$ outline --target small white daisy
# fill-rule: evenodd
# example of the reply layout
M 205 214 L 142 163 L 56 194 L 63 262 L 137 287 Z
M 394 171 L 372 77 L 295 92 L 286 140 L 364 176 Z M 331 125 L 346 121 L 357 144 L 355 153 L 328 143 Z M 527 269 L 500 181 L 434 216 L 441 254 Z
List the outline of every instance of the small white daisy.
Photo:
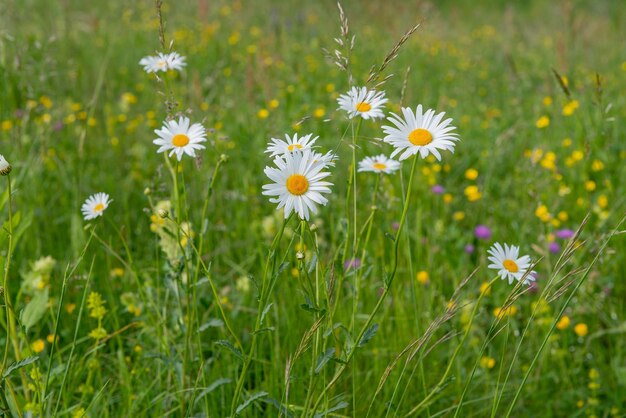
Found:
M 183 153 L 195 158 L 195 150 L 206 148 L 201 143 L 206 141 L 206 133 L 205 129 L 201 124 L 197 123 L 190 126 L 190 120 L 186 117 L 181 116 L 178 121 L 173 120 L 165 121 L 163 127 L 154 131 L 159 137 L 152 142 L 160 147 L 157 151 L 157 153 L 171 150 L 169 157 L 175 154 L 179 162 L 182 159 Z
M 187 59 L 176 52 L 172 52 L 168 54 L 167 53 L 166 57 L 168 69 L 171 70 L 182 71 L 185 66 L 186 66 L 186 62 L 184 61 Z
M 109 199 L 109 195 L 105 193 L 97 193 L 90 196 L 81 207 L 81 211 L 86 221 L 94 219 L 102 215 L 104 211 L 112 201 Z
M 297 133 L 290 138 L 288 134 L 285 134 L 285 140 L 271 138 L 271 142 L 269 143 L 265 152 L 270 153 L 270 157 L 273 157 L 290 153 L 298 150 L 302 151 L 306 149 L 311 149 L 318 138 L 318 136 L 312 138 L 312 133 L 299 138 Z
M 155 73 L 159 71 L 164 72 L 168 70 L 168 62 L 167 55 L 159 52 L 157 56 L 149 56 L 145 57 L 140 60 L 139 64 L 143 66 L 145 71 L 148 73 Z
M 385 96 L 385 92 L 383 91 L 378 92 L 374 90 L 369 90 L 365 87 L 352 87 L 347 94 L 340 95 L 337 100 L 339 105 L 339 109 L 346 111 L 350 119 L 354 118 L 355 116 L 359 115 L 364 119 L 368 119 L 383 118 L 384 116 L 382 108 L 388 100 Z
M 327 166 L 327 162 L 323 161 L 310 150 L 303 150 L 285 154 L 274 159 L 275 167 L 266 167 L 264 172 L 274 183 L 263 185 L 262 195 L 275 196 L 270 198 L 270 202 L 278 204 L 278 209 L 284 207 L 284 215 L 286 219 L 294 210 L 301 219 L 309 221 L 309 211 L 317 213 L 317 204 L 325 205 L 329 202 L 322 194 L 331 192 L 329 187 L 333 184 L 322 180 L 332 173 L 323 171 Z
M 383 154 L 373 157 L 367 157 L 359 162 L 359 172 L 370 172 L 391 174 L 399 169 L 401 165 L 399 162 L 394 160 L 387 157 Z
M 535 280 L 534 271 L 527 272 L 531 264 L 530 258 L 527 254 L 519 258 L 519 247 L 504 244 L 504 248 L 500 243 L 495 243 L 488 251 L 489 255 L 488 260 L 493 263 L 488 265 L 489 268 L 498 270 L 498 274 L 503 280 L 507 279 L 510 285 L 515 280 L 521 281 L 524 276 L 524 284 L 529 284 Z
M 11 172 L 12 168 L 10 164 L 5 158 L 3 155 L 0 155 L 0 175 L 5 176 L 9 174 Z
M 448 150 L 454 153 L 455 142 L 459 140 L 458 135 L 453 132 L 456 128 L 450 125 L 452 118 L 442 121 L 445 114 L 444 112 L 437 114 L 432 109 L 422 112 L 422 106 L 419 104 L 414 114 L 410 108 L 402 108 L 403 118 L 393 113 L 387 120 L 396 126 L 383 126 L 383 130 L 386 135 L 384 141 L 392 145 L 396 148 L 391 155 L 392 159 L 397 154 L 402 153 L 398 159 L 402 161 L 419 152 L 421 157 L 425 158 L 430 154 L 441 160 L 440 150 Z
M 172 52 L 167 54 L 160 53 L 156 56 L 148 56 L 141 59 L 139 64 L 142 65 L 147 73 L 155 73 L 159 71 L 165 72 L 169 70 L 174 70 L 181 71 L 186 64 L 185 62 L 185 58 L 176 52 Z

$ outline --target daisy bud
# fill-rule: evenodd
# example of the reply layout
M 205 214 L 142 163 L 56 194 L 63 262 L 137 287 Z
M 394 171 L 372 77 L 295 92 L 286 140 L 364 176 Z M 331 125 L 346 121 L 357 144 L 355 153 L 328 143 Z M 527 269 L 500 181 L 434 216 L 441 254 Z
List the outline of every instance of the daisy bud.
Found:
M 223 162 L 223 163 L 228 161 L 228 156 L 225 154 L 221 154 L 220 157 L 220 161 Z
M 144 195 L 148 196 L 149 195 L 150 195 L 152 191 L 151 190 L 149 187 L 146 187 L 144 190 Z
M 0 175 L 5 176 L 9 174 L 11 172 L 12 168 L 8 161 L 3 157 L 5 156 L 0 155 Z
M 304 260 L 305 256 L 305 254 L 303 252 L 299 251 L 296 254 L 296 259 L 299 260 Z
M 162 218 L 165 219 L 169 217 L 169 212 L 167 210 L 163 209 L 159 209 L 158 211 L 158 215 Z

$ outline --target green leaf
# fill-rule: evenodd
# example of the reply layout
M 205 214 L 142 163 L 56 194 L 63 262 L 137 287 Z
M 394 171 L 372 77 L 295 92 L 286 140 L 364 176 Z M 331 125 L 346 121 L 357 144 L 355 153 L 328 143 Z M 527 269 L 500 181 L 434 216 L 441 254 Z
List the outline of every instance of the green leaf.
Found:
M 268 393 L 263 391 L 252 395 L 245 401 L 237 407 L 236 412 L 236 414 L 239 414 L 250 405 L 255 401 L 265 397 L 269 394 Z
M 345 326 L 341 323 L 335 323 L 331 328 L 324 332 L 323 337 L 325 339 L 334 332 L 337 328 L 341 328 L 344 330 L 349 332 Z
M 216 318 L 210 318 L 209 321 L 203 324 L 198 328 L 198 332 L 202 332 L 210 328 L 216 327 L 217 328 L 222 327 L 224 326 L 224 322 L 220 319 Z
M 348 402 L 344 401 L 340 402 L 335 406 L 325 411 L 318 413 L 314 415 L 314 418 L 321 418 L 328 415 L 329 413 L 345 408 L 349 406 Z
M 244 357 L 241 351 L 233 345 L 233 344 L 226 340 L 219 340 L 215 342 L 215 344 L 226 348 L 230 351 L 238 358 L 243 361 Z
M 219 378 L 213 382 L 207 387 L 202 390 L 198 395 L 196 398 L 195 403 L 196 403 L 203 398 L 203 397 L 212 392 L 216 389 L 221 386 L 232 382 L 232 379 L 228 378 Z
M 371 326 L 366 330 L 358 344 L 359 348 L 365 345 L 374 337 L 377 332 L 379 328 L 379 324 L 375 324 Z
M 251 334 L 253 335 L 260 334 L 266 332 L 271 332 L 275 330 L 275 328 L 273 327 L 264 327 L 266 328 L 261 328 L 257 330 L 256 330 Z
M 26 332 L 38 322 L 39 322 L 46 312 L 47 311 L 49 298 L 48 294 L 48 290 L 47 288 L 36 294 L 32 299 L 20 313 L 20 321 Z
M 39 356 L 32 356 L 11 364 L 2 375 L 2 379 L 4 379 L 8 377 L 11 373 L 19 369 L 35 362 L 39 360 Z
M 261 316 L 260 320 L 260 324 L 262 325 L 265 317 L 269 310 L 273 304 L 274 303 L 269 303 L 264 309 Z
M 335 353 L 335 349 L 332 347 L 326 350 L 326 352 L 322 353 L 318 358 L 316 363 L 315 374 L 319 374 L 319 373 L 328 362 L 329 361 L 333 358 Z
M 283 415 L 288 418 L 290 418 L 294 417 L 294 415 L 290 410 L 275 399 L 273 398 L 267 397 L 261 400 L 264 402 L 270 404 L 276 407 L 281 413 Z

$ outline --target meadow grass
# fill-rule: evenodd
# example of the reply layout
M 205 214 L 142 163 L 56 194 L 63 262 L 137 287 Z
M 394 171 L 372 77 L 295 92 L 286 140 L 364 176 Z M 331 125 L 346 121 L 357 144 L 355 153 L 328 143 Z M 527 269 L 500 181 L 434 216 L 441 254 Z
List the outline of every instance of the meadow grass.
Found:
M 0 416 L 334 416 L 338 417 L 447 416 L 623 416 L 626 412 L 626 263 L 624 235 L 626 161 L 623 121 L 626 110 L 626 59 L 622 52 L 626 9 L 614 1 L 442 2 L 315 2 L 235 1 L 137 2 L 6 0 L 0 3 L 0 151 L 13 169 L 0 179 L 0 263 L 2 267 Z M 393 147 L 381 141 L 385 120 L 350 119 L 337 106 L 337 97 L 354 85 L 386 91 L 385 114 L 421 104 L 451 117 L 461 140 L 441 158 L 408 158 L 394 175 L 357 172 L 357 163 L 367 156 L 391 153 Z M 338 156 L 328 180 L 333 184 L 328 204 L 306 222 L 293 213 L 287 220 L 261 192 L 271 160 L 264 151 L 270 138 L 283 138 L 286 133 L 319 136 L 317 146 Z M 180 161 L 156 153 L 154 130 L 182 114 L 207 128 L 206 149 Z M 517 245 L 532 258 L 536 284 L 509 284 L 488 268 L 487 249 L 496 241 Z M 185 70 L 147 75 L 138 63 L 142 57 L 172 50 L 187 57 Z M 100 217 L 85 222 L 80 209 L 87 196 L 107 192 L 113 200 Z

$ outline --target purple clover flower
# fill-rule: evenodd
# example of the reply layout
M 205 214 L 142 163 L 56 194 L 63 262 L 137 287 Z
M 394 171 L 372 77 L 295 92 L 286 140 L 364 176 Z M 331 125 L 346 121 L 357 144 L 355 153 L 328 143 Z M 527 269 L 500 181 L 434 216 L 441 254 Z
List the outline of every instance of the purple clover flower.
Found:
M 483 225 L 478 225 L 475 229 L 474 233 L 475 233 L 476 238 L 480 239 L 487 240 L 491 238 L 491 232 L 489 228 L 487 226 Z
M 575 234 L 575 232 L 573 230 L 569 229 L 563 229 L 556 231 L 555 236 L 560 239 L 568 239 L 572 238 Z
M 559 244 L 556 242 L 551 242 L 548 247 L 550 252 L 552 253 L 556 253 L 560 252 L 561 248 Z
M 432 193 L 437 194 L 443 194 L 445 191 L 444 187 L 440 185 L 433 185 L 431 189 Z

